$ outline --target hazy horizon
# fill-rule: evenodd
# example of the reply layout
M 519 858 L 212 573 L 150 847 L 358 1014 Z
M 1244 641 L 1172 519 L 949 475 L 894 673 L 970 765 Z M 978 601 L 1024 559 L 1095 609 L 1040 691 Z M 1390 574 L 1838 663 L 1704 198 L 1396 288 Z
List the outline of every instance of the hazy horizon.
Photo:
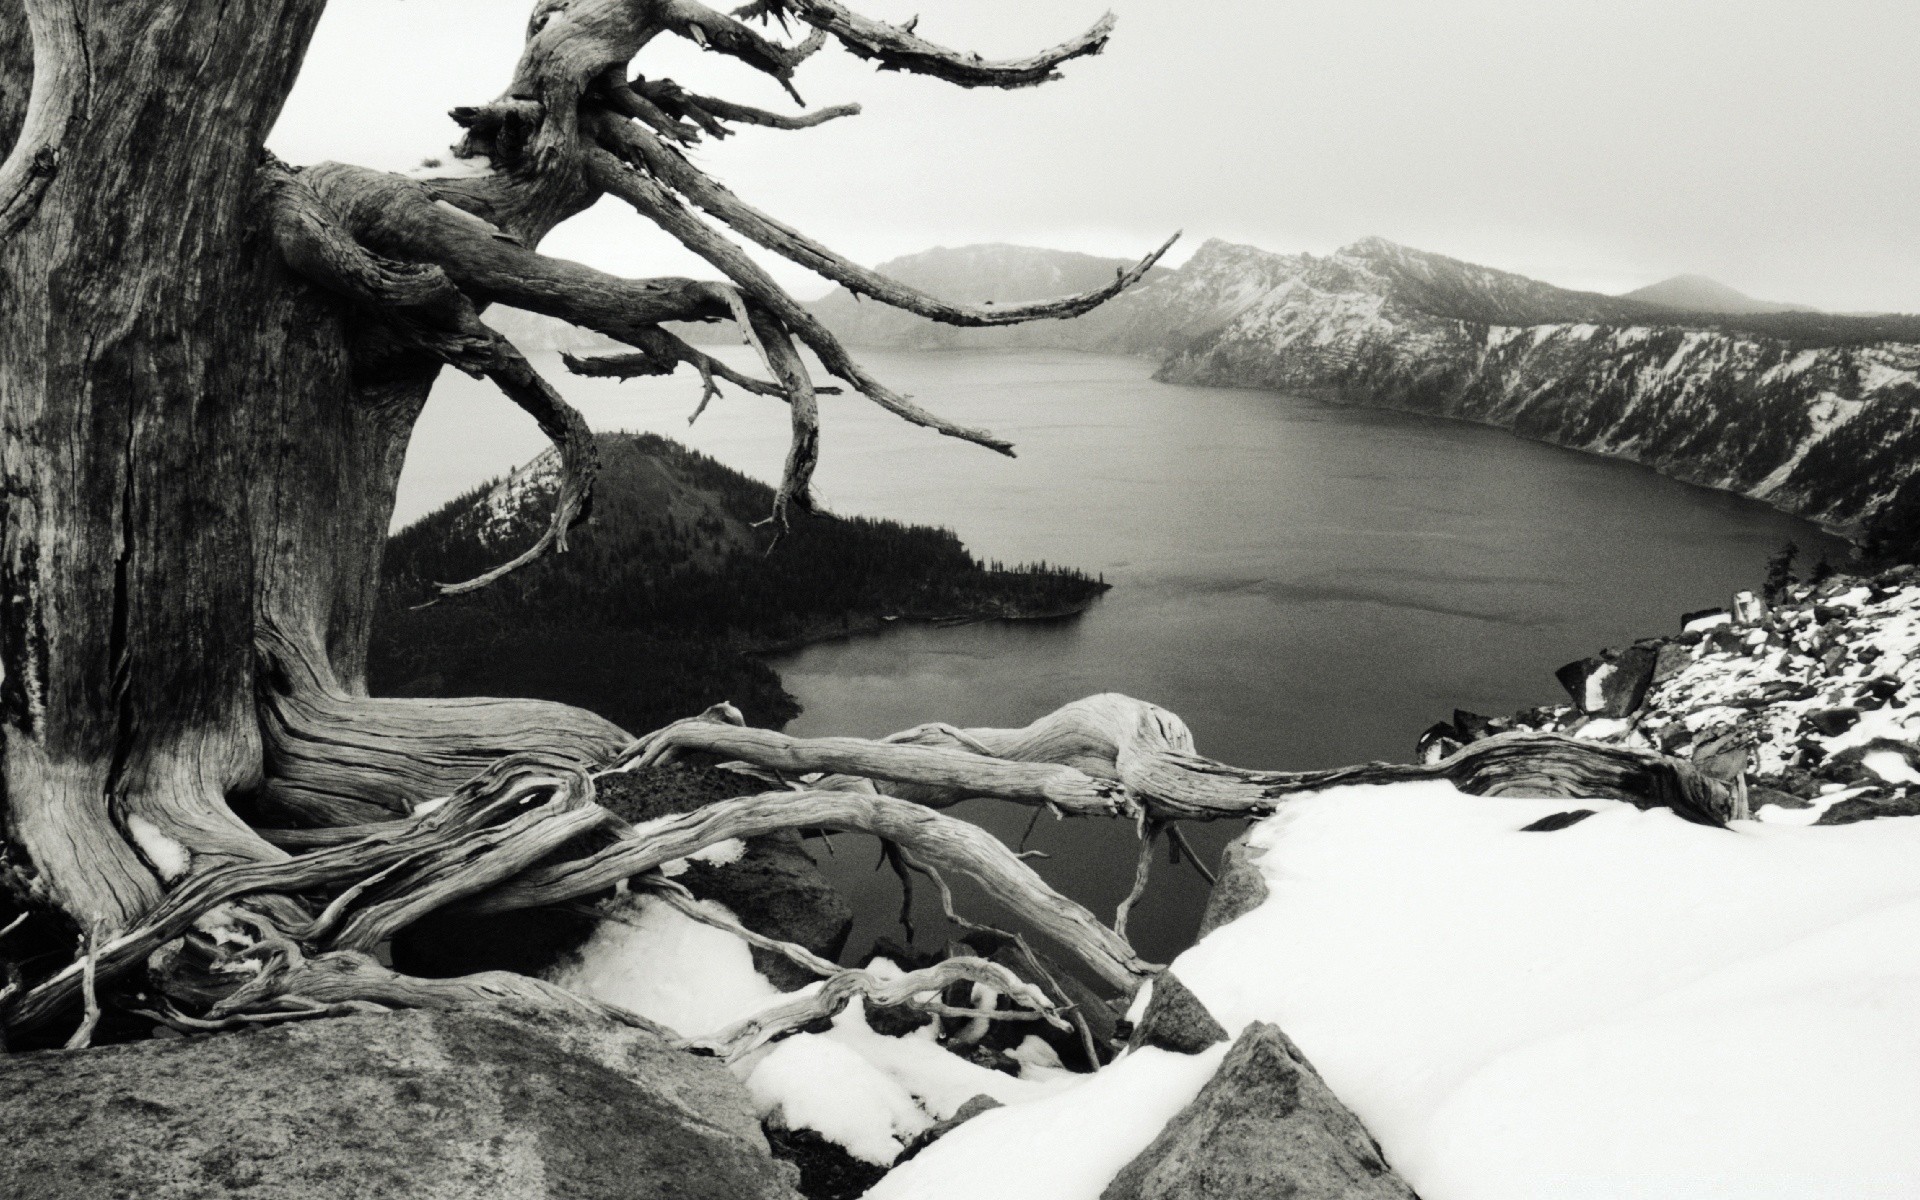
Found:
M 801 68 L 796 84 L 812 106 L 860 101 L 864 114 L 799 133 L 749 129 L 694 155 L 744 199 L 868 264 L 931 247 L 1002 241 L 1120 256 L 1142 253 L 1178 227 L 1187 231 L 1174 263 L 1212 236 L 1280 252 L 1326 253 L 1370 235 L 1576 288 L 1617 294 L 1679 274 L 1702 274 L 1757 298 L 1840 311 L 1920 311 L 1920 239 L 1911 212 L 1920 188 L 1920 107 L 1912 104 L 1908 47 L 1920 39 L 1920 6 L 1863 0 L 1821 6 L 1696 0 L 1543 7 L 1502 0 L 1470 0 L 1443 10 L 1381 0 L 1335 5 L 1216 3 L 1201 14 L 1170 0 L 1117 0 L 1118 28 L 1105 55 L 1068 64 L 1061 82 L 1004 94 L 882 72 L 831 46 Z M 400 170 L 444 149 L 458 134 L 444 110 L 497 95 L 521 44 L 529 0 L 333 0 L 273 145 L 295 163 L 334 158 Z M 1102 14 L 1102 2 L 1040 6 L 997 0 L 932 5 L 864 0 L 869 15 L 902 21 L 920 11 L 922 35 L 991 56 L 1021 55 L 1070 37 Z M 627 274 L 713 274 L 633 214 L 606 204 L 558 229 L 543 248 Z M 635 69 L 769 108 L 792 109 L 771 82 L 741 66 L 675 43 L 643 52 Z M 804 298 L 829 290 L 807 272 L 779 263 L 779 277 Z

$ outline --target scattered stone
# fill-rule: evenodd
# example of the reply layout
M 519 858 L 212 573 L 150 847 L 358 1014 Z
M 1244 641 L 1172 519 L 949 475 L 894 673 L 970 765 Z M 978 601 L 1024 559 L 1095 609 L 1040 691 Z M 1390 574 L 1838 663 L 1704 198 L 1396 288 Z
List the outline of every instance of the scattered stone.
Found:
M 1130 1049 L 1151 1046 L 1183 1054 L 1198 1054 L 1210 1046 L 1227 1040 L 1228 1034 L 1197 997 L 1168 969 L 1153 977 L 1147 1008 L 1127 1041 Z
M 656 1034 L 598 1019 L 473 1006 L 316 1020 L 250 1031 L 0 1058 L 0 1118 L 7 1130 L 7 1153 L 0 1157 L 0 1194 L 18 1200 L 127 1196 L 150 1200 L 340 1200 L 559 1200 L 792 1200 L 791 1169 L 772 1159 L 745 1089 L 720 1064 L 675 1050 Z
M 1459 740 L 1455 726 L 1445 721 L 1432 725 L 1422 733 L 1416 744 L 1416 760 L 1422 763 L 1434 763 L 1444 760 L 1463 748 L 1463 743 Z
M 1212 1080 L 1106 1188 L 1101 1200 L 1415 1200 L 1414 1193 L 1388 1166 L 1375 1140 L 1329 1089 L 1298 1050 L 1276 1026 L 1255 1021 L 1241 1034 Z
M 1691 648 L 1679 642 L 1668 642 L 1662 644 L 1656 652 L 1656 663 L 1651 682 L 1655 687 L 1674 677 L 1692 661 Z
M 1858 723 L 1861 714 L 1858 708 L 1847 706 L 1818 710 L 1807 714 L 1804 722 L 1824 736 L 1833 737 L 1845 733 Z
M 1909 789 L 1894 791 L 1886 789 L 1874 789 L 1834 804 L 1822 814 L 1814 824 L 1825 826 L 1849 824 L 1871 819 L 1920 815 L 1920 793 Z
M 1570 663 L 1559 669 L 1556 676 L 1581 712 L 1589 716 L 1618 719 L 1630 716 L 1639 709 L 1652 682 L 1658 658 L 1656 651 L 1644 646 L 1634 646 L 1627 649 Z

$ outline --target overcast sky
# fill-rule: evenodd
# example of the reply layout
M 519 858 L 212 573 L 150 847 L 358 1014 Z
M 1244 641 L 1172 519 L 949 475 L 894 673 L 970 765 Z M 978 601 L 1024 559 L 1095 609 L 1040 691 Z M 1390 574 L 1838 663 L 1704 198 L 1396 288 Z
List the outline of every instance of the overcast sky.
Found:
M 1709 275 L 1756 296 L 1835 309 L 1920 311 L 1920 0 L 1535 0 L 1113 0 L 1120 24 L 1105 55 L 1068 64 L 1063 81 L 1013 93 L 960 90 L 933 80 L 884 74 L 832 47 L 804 65 L 796 83 L 811 105 L 859 101 L 865 114 L 805 132 L 751 131 L 696 151 L 700 162 L 743 197 L 866 263 L 932 246 L 1001 241 L 1131 255 L 1183 227 L 1188 250 L 1215 236 L 1282 251 L 1325 252 L 1369 234 L 1578 287 L 1617 292 L 1685 271 Z M 399 169 L 444 149 L 456 134 L 445 109 L 492 98 L 505 84 L 521 40 L 530 0 L 333 0 L 273 144 L 293 162 L 334 158 Z M 1020 55 L 1069 37 L 1105 11 L 1099 0 L 864 0 L 855 6 L 884 19 L 920 15 L 922 35 L 994 56 Z M 628 273 L 709 273 L 632 214 L 601 207 L 556 232 L 542 248 Z M 677 45 L 644 53 L 637 69 L 745 101 L 781 107 L 779 89 L 746 68 Z M 791 269 L 781 276 L 805 297 L 826 289 Z

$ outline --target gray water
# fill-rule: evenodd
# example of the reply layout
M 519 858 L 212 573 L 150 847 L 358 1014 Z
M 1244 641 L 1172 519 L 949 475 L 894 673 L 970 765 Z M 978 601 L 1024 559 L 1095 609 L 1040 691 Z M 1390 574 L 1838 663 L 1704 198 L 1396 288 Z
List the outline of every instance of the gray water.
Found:
M 1147 361 L 1057 352 L 869 354 L 863 357 L 879 376 L 944 415 L 1012 437 L 1017 460 L 907 426 L 854 397 L 824 397 L 819 497 L 835 511 L 952 526 L 980 558 L 1065 563 L 1103 574 L 1114 587 L 1087 615 L 1062 622 L 907 628 L 808 647 L 773 661 L 806 710 L 790 732 L 878 735 L 933 719 L 965 725 L 1019 726 L 1080 695 L 1113 690 L 1153 700 L 1184 717 L 1204 754 L 1244 766 L 1295 770 L 1410 755 L 1419 730 L 1460 707 L 1493 714 L 1563 699 L 1551 671 L 1598 648 L 1676 629 L 1680 612 L 1726 603 L 1730 591 L 1759 584 L 1767 556 L 1787 540 L 1841 562 L 1846 547 L 1813 527 L 1752 502 L 1668 480 L 1637 466 L 1535 444 L 1489 428 L 1274 394 L 1154 383 Z M 546 355 L 541 364 L 597 427 L 657 430 L 760 478 L 776 479 L 786 444 L 783 406 L 730 392 L 689 429 L 684 420 L 698 389 L 691 380 L 607 381 L 570 378 Z M 447 372 L 416 432 L 401 486 L 402 521 L 538 452 L 539 432 L 485 386 Z M 1130 884 L 1136 840 L 1126 824 L 1042 819 L 1025 844 L 1053 855 L 1034 864 L 1066 891 L 1106 913 Z M 1142 954 L 1164 960 L 1189 941 L 1207 890 L 1193 871 L 1161 857 L 1131 933 Z M 861 912 L 854 946 L 890 929 L 900 894 L 891 874 L 872 872 L 872 845 L 841 836 L 827 865 Z M 956 810 L 1019 842 L 1030 814 L 976 801 Z M 925 887 L 916 908 L 922 942 L 946 936 Z M 1190 829 L 1209 857 L 1234 830 Z

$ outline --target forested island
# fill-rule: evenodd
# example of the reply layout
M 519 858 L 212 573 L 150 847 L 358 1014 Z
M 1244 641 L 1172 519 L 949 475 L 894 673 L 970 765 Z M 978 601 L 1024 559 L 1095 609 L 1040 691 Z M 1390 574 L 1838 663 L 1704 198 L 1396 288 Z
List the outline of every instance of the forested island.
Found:
M 651 730 L 724 699 L 739 706 L 752 724 L 780 727 L 800 709 L 759 654 L 874 629 L 899 620 L 1057 619 L 1084 611 L 1109 585 L 1078 570 L 1043 563 L 1010 567 L 978 561 L 951 530 L 865 518 L 800 513 L 780 535 L 761 523 L 772 509 L 774 489 L 662 436 L 611 433 L 598 438 L 602 466 L 595 497 L 595 521 L 575 531 L 567 554 L 550 556 L 477 592 L 422 606 L 437 582 L 470 577 L 539 536 L 558 476 L 552 454 L 458 498 L 392 537 L 384 558 L 381 602 L 370 653 L 370 682 L 374 694 L 404 696 L 501 695 L 556 700 L 591 708 L 631 731 Z

